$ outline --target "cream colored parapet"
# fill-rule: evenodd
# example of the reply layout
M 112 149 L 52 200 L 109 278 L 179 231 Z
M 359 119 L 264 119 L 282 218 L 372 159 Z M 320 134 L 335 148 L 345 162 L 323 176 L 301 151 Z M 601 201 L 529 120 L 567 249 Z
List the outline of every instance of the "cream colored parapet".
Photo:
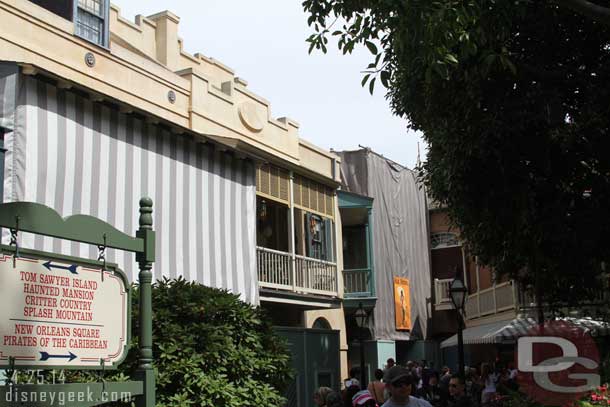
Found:
M 92 44 L 75 36 L 72 22 L 66 20 L 28 1 L 20 0 L 0 0 L 0 60 L 30 65 L 54 77 L 93 91 L 97 94 L 116 100 L 163 119 L 178 126 L 187 127 L 189 122 L 190 88 L 188 81 L 175 75 L 156 62 L 120 46 L 113 47 L 110 51 Z M 92 67 L 87 64 L 86 58 L 90 54 L 94 63 Z M 168 100 L 170 90 L 175 96 L 173 103 Z
M 249 152 L 260 152 L 262 157 L 293 169 L 301 168 L 306 172 L 335 183 L 339 181 L 337 156 L 300 139 L 298 134 L 299 124 L 288 118 L 272 118 L 269 102 L 248 90 L 246 81 L 237 77 L 232 69 L 213 59 L 199 54 L 191 55 L 183 50 L 183 42 L 178 36 L 179 18 L 167 10 L 148 17 L 137 16 L 134 23 L 121 17 L 119 8 L 112 5 L 109 16 L 110 36 L 109 49 L 99 47 L 75 36 L 72 23 L 28 1 L 20 0 L 0 0 L 0 60 L 17 62 L 73 85 L 85 88 L 102 98 L 106 98 L 166 121 L 170 125 L 187 128 L 202 135 L 234 140 L 237 147 L 244 145 Z M 84 59 L 87 54 L 93 54 L 95 66 L 88 66 Z

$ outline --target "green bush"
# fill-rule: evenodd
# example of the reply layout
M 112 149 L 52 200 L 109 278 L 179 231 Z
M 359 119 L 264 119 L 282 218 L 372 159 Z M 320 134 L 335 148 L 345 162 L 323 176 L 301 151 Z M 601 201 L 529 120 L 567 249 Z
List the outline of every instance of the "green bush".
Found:
M 292 378 L 289 354 L 283 340 L 275 334 L 269 321 L 260 308 L 253 307 L 239 300 L 238 296 L 223 290 L 215 289 L 181 279 L 175 280 L 164 280 L 153 285 L 152 295 L 153 313 L 153 349 L 156 378 L 156 407 L 220 407 L 245 407 L 252 406 L 275 407 L 283 405 L 282 393 Z M 106 381 L 123 381 L 134 372 L 137 366 L 139 321 L 139 290 L 135 286 L 132 293 L 132 341 L 128 356 L 117 372 L 111 375 L 106 374 Z M 71 382 L 100 380 L 94 372 L 71 377 Z
M 239 300 L 238 296 L 223 290 L 215 289 L 182 279 L 166 280 L 155 284 L 152 292 L 153 314 L 153 338 L 155 362 L 157 373 L 157 406 L 170 407 L 203 406 L 264 406 L 275 407 L 282 404 L 281 392 L 291 380 L 290 357 L 284 344 L 273 332 L 271 324 L 259 308 L 255 308 Z M 134 289 L 134 311 L 132 336 L 137 339 L 139 293 Z

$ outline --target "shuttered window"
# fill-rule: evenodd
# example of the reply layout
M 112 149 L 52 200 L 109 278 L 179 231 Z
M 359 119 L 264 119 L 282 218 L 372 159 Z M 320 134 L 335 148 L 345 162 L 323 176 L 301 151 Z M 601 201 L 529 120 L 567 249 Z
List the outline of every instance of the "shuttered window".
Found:
M 267 164 L 263 164 L 257 168 L 257 193 L 262 196 L 268 197 L 283 203 L 290 204 L 289 189 L 289 172 L 278 167 Z
M 294 206 L 321 215 L 334 218 L 334 189 L 323 184 L 295 173 L 293 185 L 294 191 Z M 289 171 L 283 169 L 269 164 L 261 164 L 257 170 L 257 193 L 261 196 L 267 197 L 286 204 L 290 205 L 290 180 Z
M 334 217 L 334 190 L 320 183 L 302 176 L 295 174 L 294 186 L 295 206 L 300 207 L 301 209 L 313 211 L 330 217 Z

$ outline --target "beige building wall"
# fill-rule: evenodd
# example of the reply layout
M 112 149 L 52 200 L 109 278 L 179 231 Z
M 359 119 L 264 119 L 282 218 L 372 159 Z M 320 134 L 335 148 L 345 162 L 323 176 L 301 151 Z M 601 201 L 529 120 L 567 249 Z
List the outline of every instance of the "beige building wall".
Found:
M 247 81 L 237 76 L 233 70 L 219 61 L 199 53 L 192 55 L 183 50 L 183 41 L 179 36 L 179 17 L 166 10 L 147 17 L 138 14 L 133 22 L 121 17 L 119 7 L 111 5 L 109 19 L 110 41 L 108 48 L 101 47 L 74 35 L 74 24 L 28 1 L 18 0 L 0 0 L 0 60 L 17 62 L 25 75 L 41 74 L 56 81 L 60 87 L 77 89 L 89 95 L 92 100 L 109 102 L 119 106 L 122 112 L 141 114 L 150 122 L 163 124 L 177 134 L 187 133 L 257 158 L 261 162 L 270 162 L 308 177 L 335 189 L 340 184 L 339 157 L 304 140 L 299 136 L 299 125 L 294 119 L 273 116 L 270 102 L 249 90 Z M 343 309 L 306 312 L 305 319 L 307 328 L 320 316 L 326 318 L 333 328 L 341 330 L 341 377 L 347 377 L 347 345 Z M 342 247 L 340 218 L 336 216 L 337 255 L 339 271 L 339 297 L 343 296 L 342 267 Z M 335 198 L 335 214 L 339 213 Z
M 124 111 L 142 113 L 152 121 L 166 124 L 178 133 L 187 131 L 257 156 L 263 161 L 269 161 L 302 173 L 335 188 L 339 183 L 337 156 L 302 140 L 298 134 L 299 124 L 290 118 L 272 116 L 270 102 L 248 90 L 246 81 L 221 62 L 201 54 L 189 55 L 183 48 L 183 41 L 179 36 L 180 18 L 167 10 L 147 17 L 138 15 L 133 23 L 120 16 L 120 9 L 112 4 L 109 17 L 110 42 L 108 48 L 103 48 L 74 35 L 74 23 L 30 2 L 21 0 L 0 0 L 0 60 L 17 62 L 30 74 L 41 73 L 58 81 L 63 87 L 75 87 L 87 92 L 96 100 L 106 100 L 119 105 Z M 96 61 L 92 66 L 85 63 L 92 58 Z

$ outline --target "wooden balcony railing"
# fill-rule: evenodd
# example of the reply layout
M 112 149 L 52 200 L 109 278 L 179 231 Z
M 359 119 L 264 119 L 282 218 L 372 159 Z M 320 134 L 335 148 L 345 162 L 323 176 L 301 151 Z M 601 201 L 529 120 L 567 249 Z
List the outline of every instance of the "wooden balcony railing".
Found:
M 471 319 L 498 313 L 515 308 L 516 302 L 514 286 L 512 281 L 508 281 L 477 292 L 468 296 L 465 309 L 466 319 Z
M 292 254 L 257 246 L 257 265 L 259 286 L 263 287 L 302 293 L 308 293 L 332 296 L 338 296 L 337 265 L 334 263 L 296 255 L 293 270 Z
M 346 298 L 353 297 L 370 297 L 374 296 L 372 282 L 372 271 L 369 267 L 364 269 L 348 269 L 343 271 L 344 281 L 344 290 Z
M 450 297 L 449 292 L 450 285 L 453 279 L 434 279 L 435 299 L 435 310 L 445 310 L 453 308 L 453 305 Z
M 335 263 L 309 258 L 297 255 L 296 258 L 296 286 L 301 292 L 337 296 L 338 292 L 337 273 L 337 268 Z

